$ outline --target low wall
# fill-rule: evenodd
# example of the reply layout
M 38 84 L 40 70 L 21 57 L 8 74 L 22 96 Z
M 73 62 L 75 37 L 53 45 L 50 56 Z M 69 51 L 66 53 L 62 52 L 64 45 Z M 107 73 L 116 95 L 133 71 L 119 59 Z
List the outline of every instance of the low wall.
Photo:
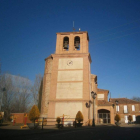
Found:
M 31 123 L 31 120 L 30 122 L 28 115 L 29 117 L 28 113 L 13 113 L 9 114 L 11 115 L 12 122 L 14 118 L 15 119 L 15 123 L 25 123 L 25 115 L 27 114 L 26 124 L 27 123 Z

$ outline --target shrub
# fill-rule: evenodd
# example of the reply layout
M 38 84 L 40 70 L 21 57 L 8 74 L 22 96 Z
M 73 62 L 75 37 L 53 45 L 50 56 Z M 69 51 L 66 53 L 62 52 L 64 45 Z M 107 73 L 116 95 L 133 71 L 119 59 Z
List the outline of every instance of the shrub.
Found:
M 81 112 L 82 111 L 78 111 L 78 113 L 76 115 L 76 122 L 77 120 L 79 124 L 82 120 L 83 122 L 83 116 Z
M 30 111 L 29 114 L 29 119 L 33 122 L 35 123 L 35 120 L 39 118 L 40 115 L 38 107 L 35 105 L 34 105 Z
M 59 117 L 58 118 L 57 116 L 56 121 L 58 124 L 61 122 L 61 118 Z
M 121 119 L 119 114 L 116 114 L 115 119 L 118 123 L 120 120 Z
M 132 119 L 132 116 L 130 115 L 129 114 L 128 119 L 131 123 Z

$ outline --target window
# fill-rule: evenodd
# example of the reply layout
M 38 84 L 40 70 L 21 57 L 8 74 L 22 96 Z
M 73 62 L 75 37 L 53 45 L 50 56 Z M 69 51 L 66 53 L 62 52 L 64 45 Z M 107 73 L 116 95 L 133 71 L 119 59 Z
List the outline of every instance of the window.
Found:
M 116 111 L 119 112 L 119 107 L 120 106 L 116 105 Z
M 128 123 L 128 116 L 125 116 L 125 123 Z
M 68 37 L 64 37 L 63 42 L 63 49 L 68 51 L 69 49 L 69 38 Z
M 97 94 L 97 99 L 100 100 L 104 100 L 104 94 Z
M 75 50 L 80 50 L 80 37 L 78 36 L 76 36 L 74 40 L 74 44 Z
M 133 119 L 133 121 L 136 121 L 136 116 L 134 115 L 132 115 Z
M 124 105 L 124 113 L 128 113 L 127 106 L 128 105 Z
M 132 111 L 135 111 L 135 105 L 132 105 Z

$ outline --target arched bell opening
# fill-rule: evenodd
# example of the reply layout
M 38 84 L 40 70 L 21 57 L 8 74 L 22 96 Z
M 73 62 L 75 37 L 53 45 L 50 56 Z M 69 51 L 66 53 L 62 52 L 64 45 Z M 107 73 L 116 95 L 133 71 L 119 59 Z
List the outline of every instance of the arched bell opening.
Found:
M 69 38 L 68 37 L 64 37 L 63 42 L 63 49 L 68 51 L 69 49 Z
M 80 37 L 78 36 L 77 35 L 74 39 L 74 44 L 75 50 L 80 50 Z
M 110 111 L 105 109 L 102 109 L 98 110 L 98 123 L 101 124 L 105 124 L 108 123 L 106 124 L 110 123 Z

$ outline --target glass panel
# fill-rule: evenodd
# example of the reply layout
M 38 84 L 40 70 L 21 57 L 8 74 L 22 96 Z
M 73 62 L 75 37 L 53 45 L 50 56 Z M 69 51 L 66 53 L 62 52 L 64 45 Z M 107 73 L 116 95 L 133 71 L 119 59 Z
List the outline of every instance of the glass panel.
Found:
M 103 118 L 106 118 L 106 114 L 103 114 Z
M 108 114 L 108 118 L 110 118 L 110 114 Z
M 133 121 L 136 121 L 136 117 L 137 116 L 133 115 Z
M 132 105 L 132 111 L 135 111 L 135 107 L 136 106 Z
M 99 114 L 99 118 L 102 118 L 102 114 Z
M 98 122 L 98 123 L 102 123 L 100 124 L 105 123 L 110 123 L 110 113 L 98 113 L 98 119 L 99 117 Z
M 107 123 L 107 120 L 105 119 L 103 119 L 103 123 Z

